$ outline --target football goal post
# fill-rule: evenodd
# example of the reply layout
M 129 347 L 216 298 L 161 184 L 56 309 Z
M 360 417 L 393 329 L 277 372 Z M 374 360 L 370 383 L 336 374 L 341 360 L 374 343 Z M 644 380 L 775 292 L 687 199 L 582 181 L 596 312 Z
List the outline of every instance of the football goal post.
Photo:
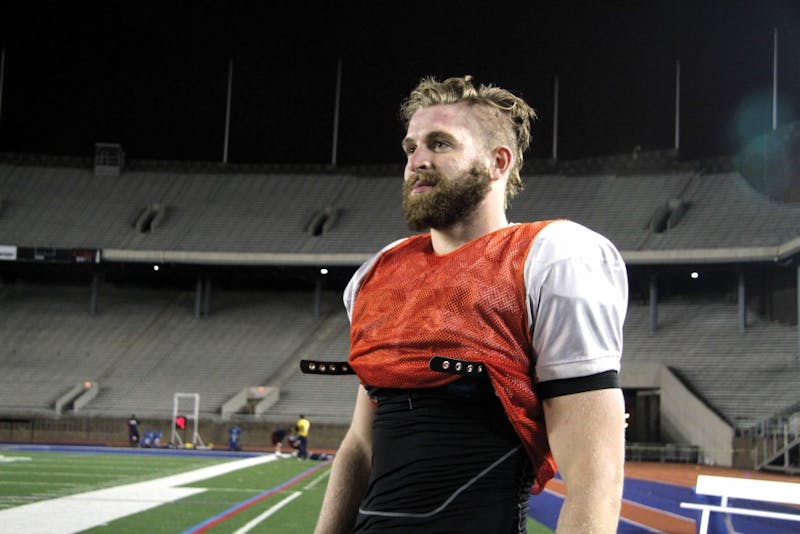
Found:
M 200 394 L 196 393 L 175 393 L 173 401 L 173 418 L 171 444 L 179 448 L 189 447 L 198 448 L 206 448 L 204 443 L 198 431 Z M 186 410 L 187 406 L 190 410 Z

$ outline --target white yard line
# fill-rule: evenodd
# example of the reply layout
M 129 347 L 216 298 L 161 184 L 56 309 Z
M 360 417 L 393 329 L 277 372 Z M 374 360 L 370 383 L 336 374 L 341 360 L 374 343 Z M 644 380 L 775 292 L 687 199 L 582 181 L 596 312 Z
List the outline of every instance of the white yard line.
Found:
M 234 534 L 245 534 L 247 533 L 266 519 L 278 511 L 283 507 L 303 493 L 298 491 L 291 494 L 249 522 L 239 529 L 234 532 Z
M 205 491 L 203 488 L 185 488 L 177 487 L 276 460 L 275 455 L 268 454 L 215 465 L 188 472 L 157 479 L 41 501 L 0 511 L 0 530 L 5 534 L 70 534 L 106 524 L 117 519 L 134 514 Z
M 325 469 L 325 471 L 310 482 L 305 486 L 304 485 L 303 490 L 307 490 L 311 489 L 315 486 L 321 481 L 328 477 L 330 475 L 331 469 Z
M 33 460 L 29 457 L 18 457 L 13 456 L 9 457 L 0 454 L 0 463 L 7 463 L 23 461 L 30 461 Z

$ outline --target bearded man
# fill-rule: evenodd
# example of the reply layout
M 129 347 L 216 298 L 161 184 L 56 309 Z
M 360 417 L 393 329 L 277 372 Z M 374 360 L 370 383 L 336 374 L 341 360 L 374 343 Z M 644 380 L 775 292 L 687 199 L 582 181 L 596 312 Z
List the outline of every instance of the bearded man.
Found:
M 536 114 L 519 96 L 494 86 L 474 86 L 470 76 L 445 80 L 423 79 L 401 107 L 406 122 L 403 212 L 410 230 L 427 231 L 390 244 L 359 268 L 344 293 L 351 325 L 349 365 L 361 379 L 352 422 L 335 458 L 316 532 L 525 533 L 530 492 L 539 493 L 558 469 L 567 487 L 557 529 L 561 532 L 616 532 L 621 502 L 624 455 L 624 404 L 617 378 L 622 354 L 622 328 L 627 306 L 627 272 L 619 252 L 606 238 L 578 224 L 565 220 L 510 224 L 506 216 L 508 201 L 520 190 L 523 155 L 530 142 L 530 123 Z

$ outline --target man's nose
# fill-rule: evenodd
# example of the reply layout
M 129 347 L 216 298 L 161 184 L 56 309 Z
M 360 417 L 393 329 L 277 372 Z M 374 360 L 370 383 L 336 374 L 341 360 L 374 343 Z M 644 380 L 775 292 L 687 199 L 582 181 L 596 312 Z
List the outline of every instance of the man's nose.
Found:
M 418 148 L 409 156 L 407 164 L 409 170 L 414 171 L 430 169 L 432 166 L 430 158 L 430 152 L 422 148 Z

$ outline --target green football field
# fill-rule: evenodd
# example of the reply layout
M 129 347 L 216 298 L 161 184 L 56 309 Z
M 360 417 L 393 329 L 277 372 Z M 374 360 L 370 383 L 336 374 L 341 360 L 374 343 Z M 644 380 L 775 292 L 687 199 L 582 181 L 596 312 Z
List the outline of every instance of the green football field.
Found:
M 291 457 L 276 459 L 271 454 L 251 455 L 139 449 L 83 448 L 66 448 L 55 450 L 22 449 L 13 447 L 0 448 L 0 532 L 55 532 L 77 531 L 102 533 L 264 533 L 287 534 L 312 533 L 330 472 L 330 462 L 309 460 L 301 461 Z M 530 520 L 528 527 L 531 534 L 548 533 L 552 531 Z

